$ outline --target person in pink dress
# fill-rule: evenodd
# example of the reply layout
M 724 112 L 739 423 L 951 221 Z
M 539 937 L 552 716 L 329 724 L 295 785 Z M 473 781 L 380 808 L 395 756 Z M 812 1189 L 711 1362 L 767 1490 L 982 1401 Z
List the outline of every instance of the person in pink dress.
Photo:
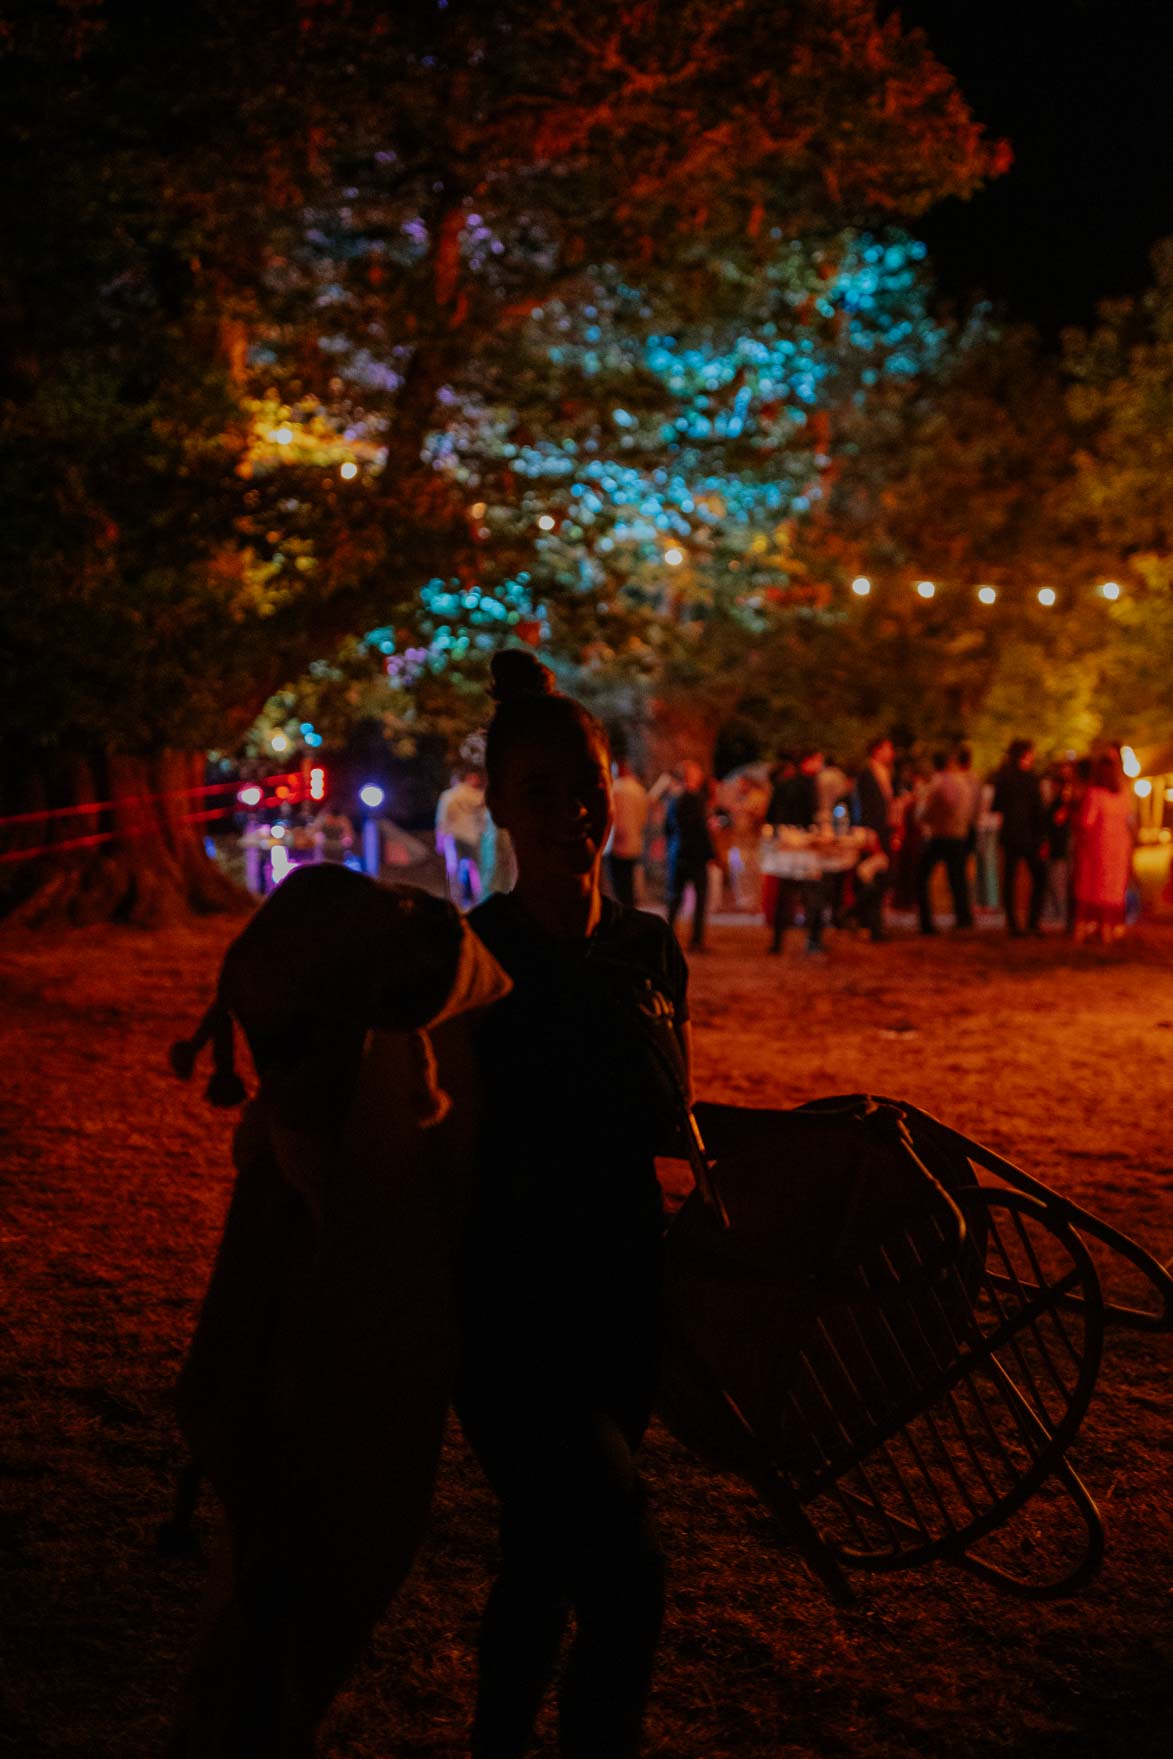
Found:
M 1096 935 L 1104 942 L 1124 934 L 1126 895 L 1132 869 L 1134 830 L 1131 805 L 1119 764 L 1111 753 L 1103 753 L 1095 760 L 1090 783 L 1080 804 L 1075 825 L 1074 862 L 1075 932 L 1078 940 Z

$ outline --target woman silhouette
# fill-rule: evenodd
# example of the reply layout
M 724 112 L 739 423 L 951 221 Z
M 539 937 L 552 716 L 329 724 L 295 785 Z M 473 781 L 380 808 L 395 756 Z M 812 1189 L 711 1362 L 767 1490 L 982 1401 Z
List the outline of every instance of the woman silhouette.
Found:
M 664 922 L 601 896 L 600 865 L 610 826 L 610 755 L 604 730 L 582 706 L 554 691 L 552 675 L 529 654 L 509 650 L 493 662 L 496 709 L 487 738 L 488 803 L 495 822 L 510 833 L 519 871 L 514 892 L 493 896 L 471 913 L 470 924 L 512 980 L 514 989 L 485 1019 L 477 1037 L 486 1091 L 478 1204 L 466 1257 L 463 1361 L 456 1402 L 466 1433 L 501 1503 L 501 1564 L 484 1613 L 473 1747 L 474 1759 L 513 1759 L 528 1749 L 536 1714 L 555 1668 L 569 1610 L 576 1632 L 558 1697 L 561 1751 L 578 1759 L 636 1755 L 663 1609 L 663 1564 L 633 1459 L 650 1417 L 656 1379 L 662 1210 L 653 1156 L 668 1151 L 687 1085 L 686 965 Z

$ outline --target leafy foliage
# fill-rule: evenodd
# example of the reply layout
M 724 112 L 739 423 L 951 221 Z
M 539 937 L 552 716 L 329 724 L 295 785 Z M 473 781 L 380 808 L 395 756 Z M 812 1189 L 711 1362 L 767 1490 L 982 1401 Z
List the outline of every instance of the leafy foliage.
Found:
M 10 635 L 3 681 L 14 731 L 29 750 L 220 743 L 280 684 L 347 631 L 375 623 L 428 633 L 437 616 L 419 582 L 474 581 L 478 554 L 462 492 L 426 449 L 455 403 L 492 400 L 521 326 L 568 297 L 592 263 L 606 266 L 614 298 L 630 283 L 658 311 L 687 287 L 689 307 L 728 323 L 737 298 L 760 298 L 782 238 L 813 237 L 877 212 L 914 213 L 944 194 L 964 194 L 1004 163 L 918 35 L 877 21 L 870 0 L 557 0 L 538 8 L 527 0 L 403 0 L 393 9 L 352 0 L 193 5 L 150 15 L 122 0 L 6 6 L 0 45 L 0 112 L 7 158 L 0 447 L 13 510 L 0 543 L 0 609 Z
M 1073 383 L 1069 400 L 1078 443 L 1074 482 L 1067 503 L 1068 514 L 1087 547 L 1113 575 L 1122 558 L 1126 567 L 1121 596 L 1108 610 L 1115 642 L 1104 677 L 1113 711 L 1136 745 L 1166 741 L 1173 703 L 1173 239 L 1154 250 L 1154 283 L 1143 299 L 1107 302 L 1092 333 L 1071 332 L 1066 339 L 1066 369 Z

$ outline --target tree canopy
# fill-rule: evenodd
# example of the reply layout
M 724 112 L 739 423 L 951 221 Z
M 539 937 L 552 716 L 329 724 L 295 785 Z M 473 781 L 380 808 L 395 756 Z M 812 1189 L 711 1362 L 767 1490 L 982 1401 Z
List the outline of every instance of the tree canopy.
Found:
M 207 1 L 146 16 L 127 0 L 84 5 L 7 4 L 0 46 L 0 119 L 6 159 L 1 442 L 10 502 L 0 556 L 9 720 L 27 752 L 210 743 L 247 723 L 267 694 L 347 630 L 430 615 L 420 584 L 470 572 L 478 556 L 463 491 L 428 449 L 455 400 L 491 397 L 522 328 L 589 277 L 658 305 L 686 291 L 689 310 L 728 311 L 739 285 L 760 285 L 781 240 L 813 239 L 880 214 L 914 214 L 945 194 L 964 194 L 1004 163 L 919 35 L 879 21 L 869 0 L 671 0 L 477 4 L 408 0 L 392 9 L 342 0 L 221 7 Z

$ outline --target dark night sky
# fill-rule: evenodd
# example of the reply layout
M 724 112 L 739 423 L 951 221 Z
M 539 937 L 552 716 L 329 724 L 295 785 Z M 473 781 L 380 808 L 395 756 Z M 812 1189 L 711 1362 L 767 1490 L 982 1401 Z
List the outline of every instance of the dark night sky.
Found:
M 929 244 L 943 291 L 953 297 L 983 292 L 1016 317 L 1036 323 L 1051 340 L 1063 324 L 1091 322 L 1099 298 L 1141 291 L 1150 277 L 1149 254 L 1157 239 L 1173 234 L 1173 7 L 1168 0 L 904 0 L 896 7 L 907 25 L 921 25 L 938 57 L 954 73 L 974 113 L 993 134 L 1009 138 L 1016 157 L 1012 169 L 967 203 L 949 201 L 928 214 L 916 228 Z

